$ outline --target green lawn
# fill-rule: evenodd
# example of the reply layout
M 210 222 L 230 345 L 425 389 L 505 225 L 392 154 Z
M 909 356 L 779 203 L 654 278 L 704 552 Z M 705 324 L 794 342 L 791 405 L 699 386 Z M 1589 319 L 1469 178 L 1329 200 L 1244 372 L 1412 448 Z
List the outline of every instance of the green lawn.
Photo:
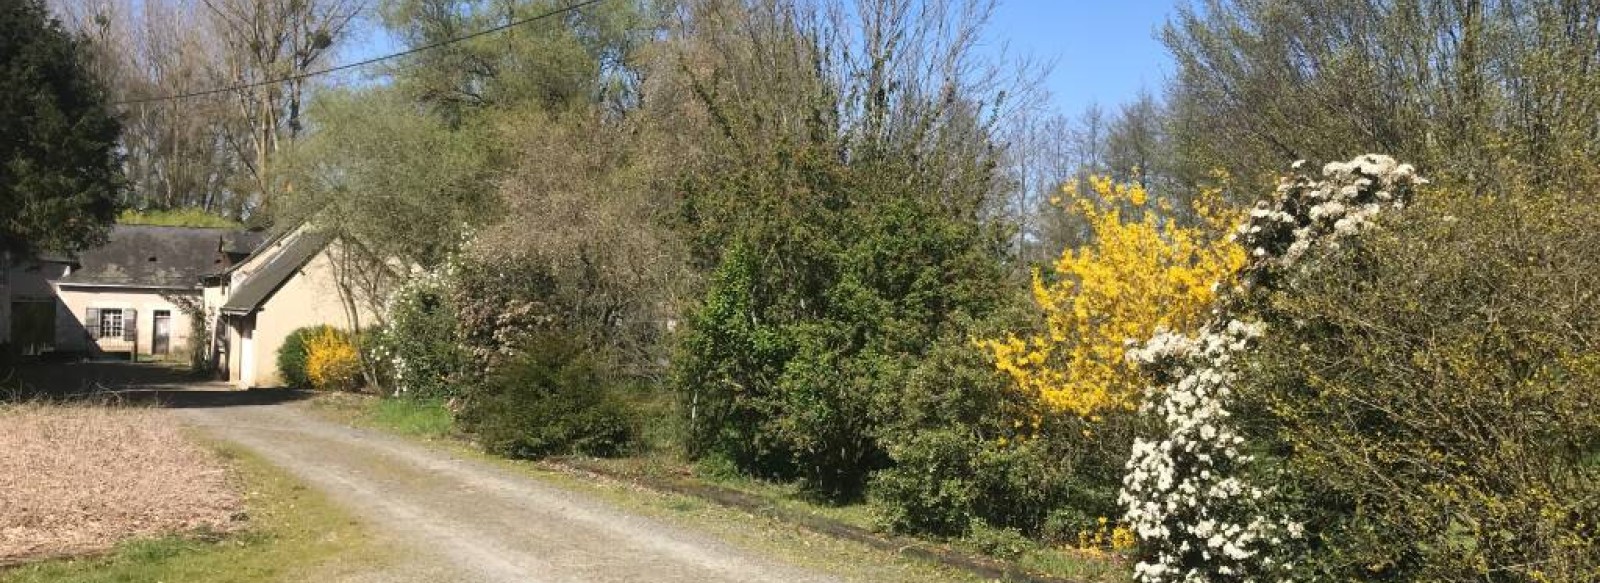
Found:
M 374 399 L 375 403 L 365 413 L 367 422 L 399 434 L 430 439 L 448 437 L 454 429 L 454 419 L 450 412 L 438 401 L 420 401 L 405 399 Z
M 245 532 L 220 536 L 176 536 L 127 542 L 109 553 L 87 558 L 46 561 L 0 570 L 0 583 L 137 583 L 160 582 L 208 583 L 250 583 L 320 580 L 329 572 L 359 569 L 378 560 L 378 555 L 365 544 L 362 530 L 327 500 L 252 454 L 230 445 L 213 446 L 239 475 L 246 498 L 248 525 Z
M 432 440 L 450 436 L 454 431 L 454 418 L 441 401 L 383 398 L 343 393 L 319 393 L 311 405 L 321 413 L 348 423 L 375 428 L 402 435 Z

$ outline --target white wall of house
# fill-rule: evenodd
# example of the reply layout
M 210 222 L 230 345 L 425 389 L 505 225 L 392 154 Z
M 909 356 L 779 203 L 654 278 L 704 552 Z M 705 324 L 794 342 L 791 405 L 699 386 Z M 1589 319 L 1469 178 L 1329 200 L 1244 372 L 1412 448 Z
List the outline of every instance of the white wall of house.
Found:
M 232 293 L 252 275 L 278 255 L 299 232 L 273 238 L 243 260 L 229 269 L 220 279 L 220 284 L 207 286 L 203 293 L 204 305 L 214 318 L 213 326 L 219 340 L 214 347 L 221 374 L 232 384 L 241 388 L 281 385 L 276 372 L 276 352 L 263 361 L 259 355 L 254 337 L 255 317 L 228 316 L 220 313 L 220 308 L 226 304 Z M 251 360 L 249 372 L 245 370 L 247 352 Z M 264 368 L 273 373 L 269 379 L 261 374 Z M 245 346 L 246 334 L 251 336 L 250 346 Z
M 255 317 L 242 318 L 235 331 L 238 335 L 238 351 L 241 356 L 241 360 L 238 369 L 241 382 L 245 387 L 281 384 L 281 381 L 275 382 L 270 377 L 262 374 L 263 366 L 267 363 L 258 357 L 255 324 Z
M 61 303 L 57 311 L 57 350 L 72 352 L 134 352 L 144 355 L 153 354 L 156 312 L 166 312 L 168 321 L 169 339 L 166 355 L 184 355 L 188 346 L 191 325 L 189 315 L 184 313 L 162 294 L 181 294 L 198 298 L 201 290 L 166 290 L 135 288 L 58 285 L 57 293 Z M 136 340 L 128 341 L 121 338 L 96 338 L 84 325 L 90 308 L 103 311 L 116 310 L 132 310 Z
M 231 352 L 228 337 L 227 323 L 217 309 L 225 302 L 229 287 L 225 284 L 220 285 L 209 285 L 204 288 L 202 294 L 202 306 L 209 321 L 208 328 L 211 337 L 199 341 L 208 342 L 208 354 L 219 378 L 228 378 L 232 369 L 230 364 Z
M 0 275 L 0 343 L 13 342 L 12 330 L 14 303 L 37 303 L 56 304 L 59 313 L 59 305 L 51 282 L 70 273 L 70 266 L 62 263 L 34 261 L 30 260 L 13 264 L 8 261 L 0 264 L 5 266 Z

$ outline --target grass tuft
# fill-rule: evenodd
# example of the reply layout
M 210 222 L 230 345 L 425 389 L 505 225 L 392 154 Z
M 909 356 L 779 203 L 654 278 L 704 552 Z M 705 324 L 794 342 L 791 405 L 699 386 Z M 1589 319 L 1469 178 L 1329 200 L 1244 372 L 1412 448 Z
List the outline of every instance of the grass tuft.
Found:
M 451 434 L 454 430 L 454 416 L 440 401 L 385 398 L 377 400 L 376 404 L 366 413 L 368 420 L 374 425 L 400 434 L 426 438 L 440 438 Z
M 183 208 L 179 209 L 138 211 L 132 209 L 124 210 L 117 218 L 117 223 L 127 225 L 171 226 L 236 229 L 243 229 L 243 224 L 232 219 L 214 214 L 198 208 Z
M 401 435 L 432 440 L 451 436 L 456 433 L 455 416 L 441 400 L 399 398 L 392 398 L 350 393 L 325 392 L 317 394 L 310 405 L 323 414 L 342 422 L 374 428 Z

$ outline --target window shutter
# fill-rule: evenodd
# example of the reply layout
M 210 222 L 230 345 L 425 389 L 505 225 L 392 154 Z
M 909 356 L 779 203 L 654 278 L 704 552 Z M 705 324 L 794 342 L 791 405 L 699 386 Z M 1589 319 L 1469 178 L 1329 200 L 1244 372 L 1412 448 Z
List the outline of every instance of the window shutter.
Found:
M 137 340 L 137 311 L 133 309 L 123 309 L 123 319 L 124 335 L 123 340 L 132 342 Z
M 87 308 L 84 324 L 87 334 L 90 339 L 99 339 L 101 327 L 100 314 L 100 310 L 96 308 Z

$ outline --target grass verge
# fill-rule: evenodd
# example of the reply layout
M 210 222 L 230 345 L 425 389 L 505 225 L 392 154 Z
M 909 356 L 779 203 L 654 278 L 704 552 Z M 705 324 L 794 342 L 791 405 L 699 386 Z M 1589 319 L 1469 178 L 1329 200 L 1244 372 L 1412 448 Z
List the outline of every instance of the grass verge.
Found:
M 258 457 L 230 444 L 208 443 L 238 475 L 244 490 L 248 525 L 243 532 L 222 536 L 170 536 L 124 542 L 108 553 L 91 557 L 43 561 L 0 570 L 0 583 L 100 583 L 147 582 L 250 583 L 327 580 L 325 574 L 336 571 L 358 572 L 365 565 L 377 564 L 379 556 L 365 545 L 361 528 L 319 494 L 309 490 Z
M 346 393 L 318 393 L 310 403 L 313 408 L 325 415 L 347 423 L 384 430 L 391 433 L 430 440 L 446 438 L 455 434 L 454 418 L 441 401 L 386 398 Z

